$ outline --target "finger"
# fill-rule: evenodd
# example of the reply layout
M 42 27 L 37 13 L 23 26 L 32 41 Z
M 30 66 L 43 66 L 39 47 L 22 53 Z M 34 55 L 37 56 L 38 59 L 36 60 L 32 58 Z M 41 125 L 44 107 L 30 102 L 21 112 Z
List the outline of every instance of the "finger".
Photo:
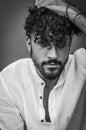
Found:
M 44 0 L 36 0 L 35 3 L 35 5 L 38 5 L 44 2 Z
M 48 4 L 49 2 L 49 0 L 36 0 L 35 4 L 38 5 L 44 4 L 44 3 Z
M 67 0 L 56 0 L 56 2 L 63 2 L 61 1 L 66 2 L 67 2 Z
M 35 5 L 39 6 L 43 6 L 50 5 L 50 4 L 55 2 L 55 0 L 36 0 L 36 1 Z
M 45 7 L 53 11 L 54 11 L 58 14 L 62 16 L 65 16 L 65 7 L 61 6 L 51 5 L 52 6 L 47 6 Z

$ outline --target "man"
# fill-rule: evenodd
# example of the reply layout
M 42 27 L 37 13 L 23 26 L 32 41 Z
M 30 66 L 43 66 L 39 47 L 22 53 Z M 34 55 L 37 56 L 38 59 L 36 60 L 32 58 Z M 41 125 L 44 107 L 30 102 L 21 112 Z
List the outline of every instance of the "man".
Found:
M 3 130 L 85 130 L 86 128 L 85 96 L 86 87 L 85 83 L 86 79 L 86 50 L 82 48 L 78 50 L 72 55 L 69 54 L 72 41 L 74 34 L 79 35 L 81 32 L 86 35 L 86 18 L 75 6 L 71 5 L 64 1 L 60 0 L 42 0 L 40 1 L 36 1 L 34 8 L 29 10 L 29 15 L 26 19 L 25 23 L 25 27 L 27 38 L 27 46 L 30 54 L 30 58 L 24 59 L 19 60 L 6 67 L 0 74 L 0 128 Z

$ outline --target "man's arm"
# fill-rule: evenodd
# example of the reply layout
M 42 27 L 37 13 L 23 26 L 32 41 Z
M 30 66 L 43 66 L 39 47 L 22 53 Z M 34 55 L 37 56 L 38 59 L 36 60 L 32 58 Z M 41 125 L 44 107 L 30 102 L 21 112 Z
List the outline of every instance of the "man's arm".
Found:
M 82 33 L 86 35 L 86 16 L 76 7 L 68 3 L 64 0 L 37 0 L 36 3 L 36 4 L 39 8 L 42 7 L 46 7 L 56 12 L 60 15 L 66 17 L 76 25 L 82 32 Z
M 82 31 L 82 34 L 83 32 L 86 36 L 86 18 L 85 14 L 84 14 L 75 7 L 71 5 L 70 5 L 68 9 L 67 8 L 68 18 Z

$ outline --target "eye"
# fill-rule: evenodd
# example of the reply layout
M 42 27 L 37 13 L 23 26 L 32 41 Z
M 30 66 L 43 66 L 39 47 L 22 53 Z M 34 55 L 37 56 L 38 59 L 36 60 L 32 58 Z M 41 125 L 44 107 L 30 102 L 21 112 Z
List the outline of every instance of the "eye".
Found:
M 38 40 L 37 44 L 41 45 L 40 46 L 45 48 L 46 46 L 47 48 L 47 41 L 43 40 Z
M 67 38 L 66 40 L 65 38 L 63 39 L 57 40 L 56 45 L 57 47 L 61 49 L 65 48 L 68 44 Z
M 47 39 L 43 38 L 39 37 L 41 36 L 36 36 L 35 40 L 33 41 L 38 44 L 42 47 L 47 47 L 48 44 Z

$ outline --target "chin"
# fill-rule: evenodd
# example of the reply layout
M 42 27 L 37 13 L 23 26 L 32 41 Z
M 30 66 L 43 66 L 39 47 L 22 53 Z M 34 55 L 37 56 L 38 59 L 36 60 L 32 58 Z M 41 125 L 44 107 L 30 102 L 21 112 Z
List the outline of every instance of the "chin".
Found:
M 42 73 L 45 78 L 49 80 L 53 80 L 57 78 L 59 78 L 59 76 L 60 76 L 63 69 L 64 68 L 61 68 L 57 70 L 49 70 L 49 69 L 42 71 L 44 73 Z
M 43 75 L 46 79 L 51 80 L 53 80 L 60 76 L 60 73 L 51 74 L 49 73 L 44 73 Z
M 53 80 L 57 78 L 59 76 L 46 76 L 46 79 L 51 80 Z

